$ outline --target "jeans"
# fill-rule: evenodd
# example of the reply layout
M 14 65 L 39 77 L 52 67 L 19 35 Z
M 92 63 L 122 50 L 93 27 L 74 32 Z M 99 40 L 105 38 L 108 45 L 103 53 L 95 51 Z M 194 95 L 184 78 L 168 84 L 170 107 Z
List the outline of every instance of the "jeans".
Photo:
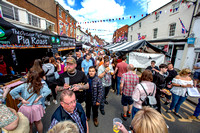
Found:
M 135 115 L 140 109 L 136 108 L 133 106 L 132 109 L 132 119 L 133 119 Z
M 197 117 L 199 116 L 200 112 L 200 99 L 199 97 L 199 101 L 193 115 Z
M 157 102 L 156 106 L 159 108 L 155 109 L 160 113 L 161 113 L 161 108 L 160 95 L 161 94 L 160 89 L 156 89 L 156 92 L 155 97 Z
M 86 93 L 86 114 L 87 118 L 90 118 L 91 110 L 92 107 L 93 116 L 93 119 L 98 117 L 98 107 L 100 106 L 93 105 L 92 98 L 92 93 Z
M 117 95 L 119 95 L 120 89 L 120 83 L 121 77 L 118 77 L 117 75 Z
M 175 111 L 177 114 L 179 110 L 181 105 L 186 99 L 188 97 L 185 97 L 179 96 L 173 93 L 172 94 L 172 102 L 170 106 L 170 110 L 173 110 L 175 107 Z
M 100 110 L 104 110 L 104 102 L 106 101 L 106 97 L 108 94 L 111 87 L 112 86 L 106 86 L 108 87 L 103 87 L 103 95 L 102 99 L 100 103 Z

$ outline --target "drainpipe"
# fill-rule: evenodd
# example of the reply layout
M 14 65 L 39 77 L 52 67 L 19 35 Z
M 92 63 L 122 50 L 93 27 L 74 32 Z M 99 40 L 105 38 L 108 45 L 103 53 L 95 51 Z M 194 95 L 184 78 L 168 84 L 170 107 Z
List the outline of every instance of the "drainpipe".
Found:
M 189 29 L 187 37 L 188 38 L 190 34 L 192 24 L 194 16 L 195 10 L 196 10 L 197 0 L 194 2 L 192 3 L 195 4 L 194 11 L 193 9 L 192 19 L 191 20 Z

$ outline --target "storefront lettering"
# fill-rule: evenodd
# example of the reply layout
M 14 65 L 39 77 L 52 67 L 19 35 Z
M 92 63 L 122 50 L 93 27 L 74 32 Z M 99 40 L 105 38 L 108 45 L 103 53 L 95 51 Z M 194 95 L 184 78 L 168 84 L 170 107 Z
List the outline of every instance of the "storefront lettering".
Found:
M 43 45 L 48 44 L 47 41 L 47 40 L 38 39 L 34 37 L 31 37 L 32 43 L 33 44 L 38 44 Z
M 18 45 L 19 44 L 31 45 L 30 44 L 30 42 L 28 38 L 24 38 L 24 36 L 17 36 Z

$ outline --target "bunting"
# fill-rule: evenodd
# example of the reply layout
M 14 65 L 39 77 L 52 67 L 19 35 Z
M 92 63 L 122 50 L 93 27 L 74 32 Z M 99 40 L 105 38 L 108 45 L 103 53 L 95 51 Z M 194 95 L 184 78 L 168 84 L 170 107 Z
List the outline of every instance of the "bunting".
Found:
M 142 18 L 149 15 L 149 14 L 144 15 L 146 14 L 142 14 L 140 15 L 135 15 L 131 16 L 133 15 L 129 16 L 123 16 L 115 19 L 111 18 L 104 20 L 95 20 L 84 22 L 78 22 L 78 24 L 82 24 L 95 23 L 108 22 L 119 21 L 129 19 L 134 19 L 137 17 L 135 16 L 140 17 L 141 15 Z M 178 7 L 174 9 L 169 9 L 170 14 L 171 13 L 173 13 L 173 10 L 178 11 L 179 7 Z M 164 11 L 157 11 L 153 13 L 156 15 L 157 14 L 162 14 L 163 12 Z M 191 6 L 191 4 L 187 3 L 187 7 L 190 8 Z M 164 12 L 165 13 L 169 12 L 166 10 Z M 182 2 L 179 3 L 182 4 Z M 152 12 L 151 14 L 153 14 Z

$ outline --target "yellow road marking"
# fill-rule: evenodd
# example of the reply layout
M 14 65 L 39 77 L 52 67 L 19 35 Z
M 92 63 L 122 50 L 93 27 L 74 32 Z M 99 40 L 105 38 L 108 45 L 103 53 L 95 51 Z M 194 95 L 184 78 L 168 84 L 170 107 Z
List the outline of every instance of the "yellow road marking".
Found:
M 169 118 L 162 113 L 162 116 L 167 120 L 173 122 L 175 122 L 175 118 L 169 113 L 166 114 L 169 115 L 170 118 Z M 162 107 L 161 106 L 162 110 L 166 111 L 166 109 L 165 109 Z

